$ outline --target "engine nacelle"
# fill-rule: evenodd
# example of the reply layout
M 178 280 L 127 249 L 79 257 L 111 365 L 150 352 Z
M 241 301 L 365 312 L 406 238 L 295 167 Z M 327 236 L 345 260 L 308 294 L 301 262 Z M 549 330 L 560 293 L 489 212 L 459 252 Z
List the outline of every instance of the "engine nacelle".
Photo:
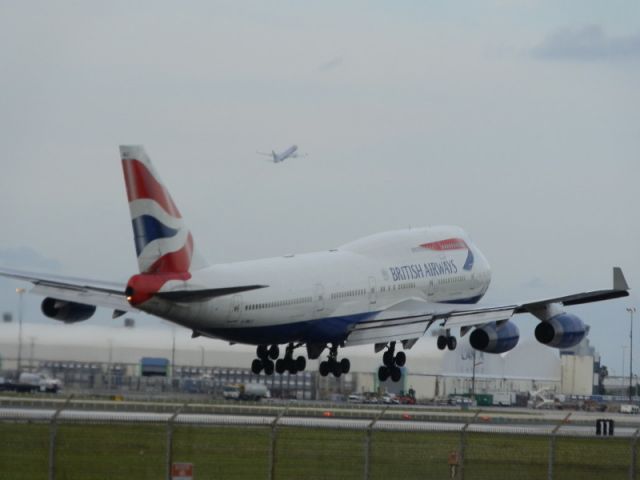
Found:
M 517 344 L 519 340 L 519 329 L 513 322 L 507 321 L 499 325 L 495 322 L 489 323 L 475 329 L 470 336 L 470 343 L 473 348 L 480 351 L 488 353 L 493 353 L 497 354 L 506 352 L 514 348 Z
M 54 298 L 48 297 L 43 300 L 41 306 L 41 310 L 45 316 L 67 323 L 73 323 L 89 319 L 96 312 L 96 306 L 56 299 Z
M 588 328 L 580 318 L 575 315 L 567 313 L 560 313 L 549 319 L 538 324 L 535 330 L 535 337 L 541 343 L 548 346 L 558 348 L 568 348 L 576 345 L 584 338 L 588 330 Z

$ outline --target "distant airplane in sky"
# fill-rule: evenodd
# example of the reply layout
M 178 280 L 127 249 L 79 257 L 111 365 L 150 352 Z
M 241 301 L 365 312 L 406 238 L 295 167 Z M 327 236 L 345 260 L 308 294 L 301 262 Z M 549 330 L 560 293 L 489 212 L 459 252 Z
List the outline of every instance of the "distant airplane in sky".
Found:
M 298 148 L 297 145 L 293 145 L 280 153 L 276 153 L 273 149 L 271 153 L 263 152 L 257 152 L 258 154 L 263 155 L 270 157 L 273 163 L 279 163 L 283 161 L 288 158 L 294 158 L 303 157 L 307 155 L 305 154 L 296 153 Z
M 401 380 L 406 352 L 433 326 L 442 330 L 436 341 L 440 350 L 456 348 L 455 328 L 462 336 L 469 334 L 470 346 L 479 351 L 500 354 L 516 347 L 520 333 L 512 315 L 528 313 L 540 320 L 534 335 L 540 343 L 556 348 L 568 348 L 582 341 L 589 329 L 577 315 L 566 312 L 565 307 L 627 296 L 629 288 L 620 268 L 613 268 L 613 288 L 495 306 L 477 305 L 491 283 L 491 269 L 485 257 L 463 229 L 453 226 L 439 226 L 392 231 L 364 237 L 333 249 L 318 252 L 215 265 L 208 264 L 198 253 L 192 234 L 142 146 L 120 146 L 139 270 L 126 284 L 29 273 L 0 267 L 0 274 L 34 283 L 32 292 L 45 296 L 41 308 L 45 316 L 69 323 L 90 319 L 98 306 L 114 309 L 114 318 L 128 311 L 143 311 L 191 329 L 193 337 L 204 336 L 257 346 L 251 369 L 255 374 L 294 373 L 305 370 L 306 356 L 294 356 L 294 350 L 305 346 L 308 359 L 317 359 L 326 351 L 326 360 L 320 361 L 319 374 L 338 377 L 350 371 L 350 360 L 338 357 L 338 349 L 353 345 L 372 344 L 376 353 L 384 351 L 378 371 L 379 381 Z M 285 346 L 284 356 L 280 356 L 280 345 Z

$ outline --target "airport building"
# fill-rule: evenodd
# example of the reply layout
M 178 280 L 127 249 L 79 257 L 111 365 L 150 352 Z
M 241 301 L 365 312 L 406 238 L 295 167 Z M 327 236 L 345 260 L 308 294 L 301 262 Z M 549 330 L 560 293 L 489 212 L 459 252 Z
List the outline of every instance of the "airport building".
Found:
M 594 373 L 599 367 L 596 352 L 584 342 L 571 351 L 561 352 L 541 345 L 533 340 L 521 342 L 514 350 L 500 355 L 482 353 L 472 349 L 464 337 L 455 351 L 439 351 L 433 338 L 424 338 L 407 352 L 408 360 L 400 382 L 387 381 L 380 385 L 376 371 L 381 364 L 382 353 L 374 354 L 372 345 L 340 349 L 340 355 L 351 359 L 351 372 L 337 379 L 318 375 L 318 361 L 309 361 L 305 372 L 294 375 L 255 376 L 249 369 L 256 348 L 245 345 L 230 345 L 224 342 L 205 338 L 191 338 L 190 331 L 179 327 L 146 328 L 118 326 L 105 326 L 86 324 L 69 325 L 51 322 L 44 324 L 24 323 L 20 358 L 21 368 L 33 371 L 45 370 L 63 381 L 70 390 L 75 386 L 103 390 L 141 393 L 176 388 L 195 393 L 219 394 L 225 384 L 265 382 L 274 397 L 309 399 L 330 399 L 356 393 L 387 391 L 397 393 L 414 389 L 419 400 L 445 399 L 453 395 L 511 392 L 529 393 L 544 390 L 557 394 L 576 395 L 592 395 L 599 379 Z M 0 372 L 16 371 L 18 354 L 18 325 L 14 322 L 0 324 Z M 144 369 L 155 369 L 152 375 Z

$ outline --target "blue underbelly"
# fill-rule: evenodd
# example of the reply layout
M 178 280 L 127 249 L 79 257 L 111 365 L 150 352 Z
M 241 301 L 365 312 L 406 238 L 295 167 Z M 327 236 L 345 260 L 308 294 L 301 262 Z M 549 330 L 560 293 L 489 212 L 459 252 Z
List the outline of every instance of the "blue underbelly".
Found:
M 352 325 L 375 316 L 380 312 L 376 311 L 338 317 L 332 317 L 274 325 L 254 327 L 220 328 L 214 328 L 198 329 L 201 334 L 234 342 L 259 345 L 264 344 L 280 344 L 292 342 L 315 343 L 340 343 L 344 341 L 350 331 Z

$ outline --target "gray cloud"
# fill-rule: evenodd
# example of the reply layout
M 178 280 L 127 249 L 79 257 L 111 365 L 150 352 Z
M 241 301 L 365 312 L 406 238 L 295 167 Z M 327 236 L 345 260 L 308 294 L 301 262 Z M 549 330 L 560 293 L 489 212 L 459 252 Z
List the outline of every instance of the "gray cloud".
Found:
M 340 56 L 336 57 L 335 57 L 330 60 L 319 65 L 317 69 L 319 71 L 327 71 L 332 70 L 338 68 L 343 65 L 344 61 L 344 58 Z
M 640 58 L 640 32 L 630 35 L 610 36 L 599 25 L 590 25 L 579 28 L 565 28 L 555 31 L 544 39 L 541 44 L 531 50 L 532 56 L 539 59 L 593 61 L 612 59 L 621 59 Z

